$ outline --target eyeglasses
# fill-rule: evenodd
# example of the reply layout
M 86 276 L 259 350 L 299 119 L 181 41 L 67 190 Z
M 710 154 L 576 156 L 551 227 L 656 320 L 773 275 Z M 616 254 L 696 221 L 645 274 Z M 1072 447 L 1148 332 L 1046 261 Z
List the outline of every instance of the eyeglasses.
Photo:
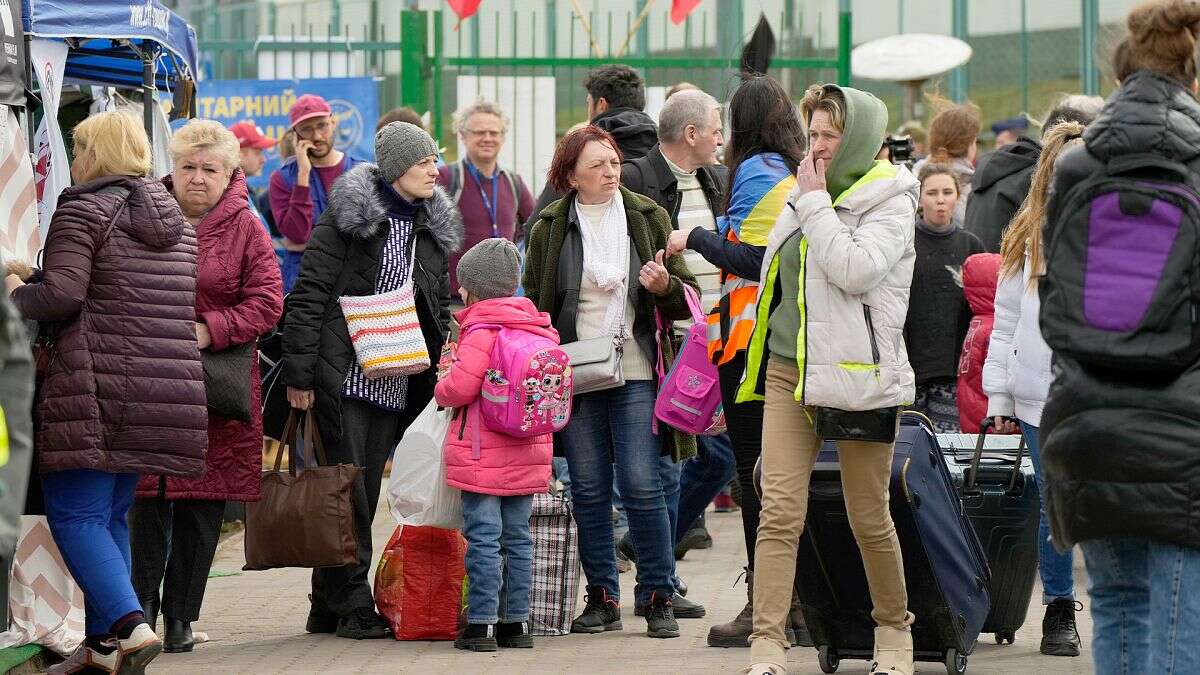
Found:
M 477 137 L 494 138 L 496 139 L 503 138 L 505 134 L 503 131 L 487 130 L 483 130 L 463 129 L 463 133 Z
M 310 140 L 318 134 L 325 134 L 332 128 L 333 124 L 329 119 L 325 119 L 310 126 L 296 127 L 295 132 L 297 137 L 302 140 Z

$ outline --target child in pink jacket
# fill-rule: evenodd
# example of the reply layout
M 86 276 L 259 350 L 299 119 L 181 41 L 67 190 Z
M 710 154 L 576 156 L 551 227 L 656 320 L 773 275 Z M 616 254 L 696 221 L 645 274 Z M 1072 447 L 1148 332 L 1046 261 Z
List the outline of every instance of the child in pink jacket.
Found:
M 463 532 L 468 544 L 465 562 L 469 579 L 468 624 L 454 643 L 457 648 L 475 651 L 496 651 L 498 646 L 532 648 L 529 615 L 533 547 L 529 526 L 533 494 L 548 491 L 552 453 L 552 434 L 521 439 L 491 430 L 481 424 L 477 406 L 495 342 L 498 327 L 526 330 L 559 341 L 548 314 L 539 311 L 527 297 L 512 297 L 519 283 L 520 255 L 516 246 L 505 239 L 484 239 L 465 253 L 458 263 L 457 277 L 466 307 L 455 315 L 460 327 L 460 338 L 447 369 L 434 390 L 438 405 L 457 409 L 444 445 L 447 483 L 462 490 Z

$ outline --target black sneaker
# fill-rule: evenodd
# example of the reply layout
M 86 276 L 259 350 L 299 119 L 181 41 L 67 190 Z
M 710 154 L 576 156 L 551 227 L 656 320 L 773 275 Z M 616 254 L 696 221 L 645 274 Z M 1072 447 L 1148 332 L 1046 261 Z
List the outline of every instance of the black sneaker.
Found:
M 496 641 L 501 647 L 510 648 L 533 648 L 533 640 L 528 621 L 521 622 L 507 623 L 502 622 L 497 625 L 497 630 Z
M 692 619 L 703 618 L 706 614 L 705 608 L 701 605 L 687 599 L 677 592 L 669 599 L 673 609 L 675 619 Z M 635 608 L 635 616 L 642 617 L 646 616 L 646 606 L 639 606 Z
M 571 627 L 571 633 L 599 633 L 609 631 L 618 631 L 623 629 L 620 614 L 619 604 L 608 597 L 607 592 L 603 587 L 595 586 L 586 586 L 586 604 L 582 614 L 573 621 Z
M 1083 609 L 1082 603 L 1066 598 L 1059 598 L 1048 604 L 1043 622 L 1043 636 L 1040 648 L 1041 653 L 1045 655 L 1075 657 L 1080 655 L 1081 643 L 1076 624 L 1075 613 Z
M 390 626 L 370 607 L 361 607 L 353 611 L 339 620 L 336 630 L 337 637 L 360 640 L 365 639 L 381 639 L 391 635 Z
M 647 622 L 647 636 L 654 638 L 676 638 L 680 636 L 679 627 L 675 617 L 671 599 L 656 592 L 652 596 L 649 604 L 644 610 Z
M 455 640 L 454 647 L 458 649 L 480 652 L 494 652 L 498 650 L 498 644 L 496 636 L 496 626 L 492 624 L 468 624 Z
M 305 629 L 307 633 L 322 634 L 331 634 L 336 632 L 339 622 L 338 616 L 332 612 L 322 608 L 319 608 L 314 604 L 310 604 L 310 610 L 308 615 Z M 312 596 L 310 593 L 309 597 L 310 603 L 312 602 Z

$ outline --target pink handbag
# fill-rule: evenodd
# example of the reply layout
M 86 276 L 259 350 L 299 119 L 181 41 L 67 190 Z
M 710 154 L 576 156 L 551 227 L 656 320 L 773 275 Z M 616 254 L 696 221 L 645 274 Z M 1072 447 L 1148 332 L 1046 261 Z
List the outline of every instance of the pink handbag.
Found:
M 655 419 L 682 432 L 695 435 L 714 435 L 724 432 L 722 401 L 717 368 L 708 358 L 707 341 L 707 322 L 696 291 L 685 283 L 684 290 L 693 320 L 675 360 L 668 372 L 664 372 L 665 365 L 661 350 L 656 364 L 660 385 L 655 407 Z M 670 323 L 659 311 L 656 315 L 659 331 L 670 332 Z

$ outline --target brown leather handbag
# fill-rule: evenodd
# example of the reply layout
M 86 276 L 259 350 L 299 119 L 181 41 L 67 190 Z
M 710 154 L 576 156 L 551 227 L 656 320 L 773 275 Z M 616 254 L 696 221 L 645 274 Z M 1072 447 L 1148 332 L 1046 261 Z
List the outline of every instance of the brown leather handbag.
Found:
M 357 562 L 357 546 L 351 490 L 362 468 L 347 464 L 328 466 L 320 434 L 316 430 L 315 415 L 293 409 L 288 417 L 272 470 L 263 472 L 261 487 L 261 500 L 247 504 L 244 570 L 262 570 L 286 567 L 317 568 L 349 565 Z M 305 468 L 296 471 L 296 460 L 289 458 L 288 470 L 281 469 L 283 454 L 294 454 L 298 446 L 305 448 Z

